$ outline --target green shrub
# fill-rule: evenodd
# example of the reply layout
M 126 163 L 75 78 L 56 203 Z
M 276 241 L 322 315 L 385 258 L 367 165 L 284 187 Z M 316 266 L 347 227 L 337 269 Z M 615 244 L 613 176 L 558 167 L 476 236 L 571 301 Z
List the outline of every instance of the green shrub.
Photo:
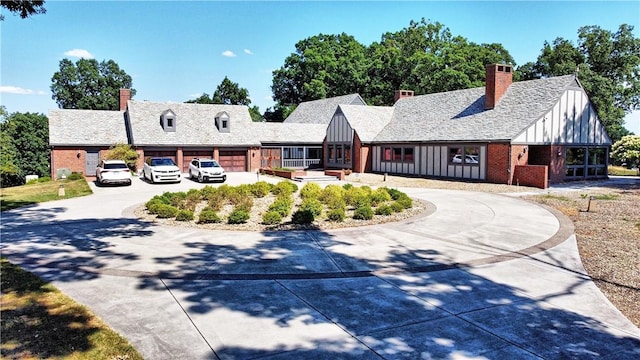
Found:
M 341 187 L 345 190 L 348 190 L 354 187 L 352 184 L 348 183 L 345 184 Z
M 395 202 L 391 203 L 390 207 L 394 212 L 399 213 L 403 211 L 405 209 L 403 205 L 399 203 L 394 201 Z
M 69 180 L 79 180 L 84 179 L 84 175 L 82 173 L 78 172 L 73 172 L 66 178 Z
M 277 211 L 283 217 L 287 216 L 290 214 L 291 208 L 293 204 L 291 198 L 287 197 L 279 197 L 269 206 L 268 211 Z
M 310 210 L 298 210 L 292 214 L 292 222 L 295 224 L 309 224 L 313 222 L 315 218 L 313 212 Z
M 328 221 L 329 220 L 335 222 L 343 222 L 346 216 L 344 208 L 335 208 L 330 210 L 327 214 Z
M 160 204 L 155 212 L 158 218 L 175 218 L 179 210 L 175 207 L 170 205 L 162 204 Z
M 311 211 L 314 216 L 315 217 L 319 217 L 322 212 L 323 208 L 323 204 L 318 200 L 314 198 L 308 198 L 304 200 L 303 201 L 301 205 L 300 204 L 299 210 L 306 211 L 306 210 Z
M 404 194 L 404 193 L 396 189 L 392 189 L 384 187 L 385 188 L 381 188 L 384 189 L 388 192 L 392 199 L 393 200 L 397 200 L 400 196 Z
M 242 185 L 235 186 L 234 189 L 235 192 L 241 194 L 248 196 L 251 195 L 253 196 L 253 185 L 251 184 L 240 184 Z
M 389 194 L 386 190 L 382 188 L 377 189 L 371 193 L 370 197 L 372 206 L 376 206 L 380 204 L 391 200 L 391 196 Z
M 283 194 L 288 195 L 292 194 L 298 190 L 298 186 L 292 182 L 290 181 L 285 180 L 277 183 L 271 190 L 271 191 L 274 195 L 278 195 Z
M 249 213 L 247 211 L 240 209 L 234 209 L 229 216 L 228 221 L 229 224 L 239 224 L 246 223 L 250 217 Z
M 251 208 L 253 207 L 253 198 L 249 196 L 246 195 L 240 199 L 236 205 L 235 203 L 235 208 L 241 210 L 248 212 L 251 212 Z
M 221 210 L 224 205 L 227 201 L 227 199 L 225 198 L 223 193 L 221 192 L 215 191 L 217 192 L 210 192 L 208 195 L 208 206 L 214 210 L 214 211 L 218 211 Z
M 179 221 L 190 221 L 194 220 L 194 215 L 193 211 L 187 210 L 179 210 L 176 215 L 176 220 Z
M 373 218 L 373 211 L 371 207 L 369 206 L 362 206 L 357 208 L 354 212 L 353 218 L 359 220 L 369 220 Z
M 33 179 L 25 183 L 25 185 L 30 185 L 38 183 L 38 179 Z
M 394 213 L 394 210 L 388 205 L 380 205 L 380 206 L 376 208 L 375 213 L 377 215 L 381 215 L 388 216 Z
M 264 181 L 260 181 L 253 184 L 252 183 L 251 191 L 254 196 L 258 198 L 262 198 L 269 194 L 271 190 L 272 185 L 271 184 Z
M 273 211 L 268 211 L 263 214 L 262 219 L 262 223 L 268 225 L 272 225 L 279 224 L 282 220 L 283 217 L 279 212 L 271 210 Z
M 404 209 L 407 209 L 412 208 L 413 204 L 412 205 L 412 200 L 408 195 L 404 194 L 400 196 L 395 202 L 403 206 Z
M 163 205 L 167 205 L 161 201 L 157 199 L 150 199 L 145 205 L 149 213 L 153 214 L 157 214 L 157 212 L 160 206 Z
M 243 203 L 245 203 L 250 200 L 252 201 L 252 196 L 249 192 L 248 194 L 243 192 L 244 191 L 239 191 L 235 192 L 235 191 L 230 193 L 227 199 L 229 203 L 235 206 L 236 205 Z
M 166 192 L 162 194 L 162 196 L 165 200 L 166 203 L 175 207 L 180 208 L 182 205 L 183 201 L 187 198 L 187 194 L 184 192 Z
M 216 211 L 210 208 L 205 208 L 200 212 L 199 216 L 198 223 L 219 223 L 222 221 L 221 220 Z
M 302 188 L 300 191 L 300 196 L 304 199 L 319 199 L 320 196 L 322 192 L 322 188 L 316 183 L 306 183 Z
M 225 184 L 218 187 L 217 190 L 223 198 L 229 198 L 230 194 L 234 192 L 235 192 L 235 188 L 226 184 Z
M 105 152 L 104 157 L 107 160 L 123 160 L 127 165 L 131 171 L 135 172 L 138 158 L 138 154 L 135 149 L 131 148 L 129 144 L 120 143 L 115 145 Z
M 335 185 L 328 185 L 323 189 L 321 194 L 319 198 L 322 202 L 328 205 L 329 203 L 333 202 L 337 199 L 342 199 L 344 195 L 345 191 L 341 186 Z
M 207 185 L 201 189 L 200 190 L 200 191 L 202 198 L 203 199 L 208 201 L 213 196 L 217 193 L 218 193 L 218 189 L 214 187 Z
M 370 195 L 371 189 L 367 187 L 353 187 L 346 191 L 344 197 L 345 203 L 350 206 L 357 208 L 364 206 L 371 206 L 371 199 Z

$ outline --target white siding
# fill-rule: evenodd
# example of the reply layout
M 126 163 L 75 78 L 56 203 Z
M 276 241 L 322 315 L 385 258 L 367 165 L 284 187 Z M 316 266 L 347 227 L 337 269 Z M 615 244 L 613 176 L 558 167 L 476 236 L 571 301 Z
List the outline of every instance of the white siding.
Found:
M 594 145 L 607 145 L 611 143 L 588 98 L 584 91 L 570 89 L 565 92 L 549 111 L 531 125 L 513 140 L 512 144 L 571 144 Z

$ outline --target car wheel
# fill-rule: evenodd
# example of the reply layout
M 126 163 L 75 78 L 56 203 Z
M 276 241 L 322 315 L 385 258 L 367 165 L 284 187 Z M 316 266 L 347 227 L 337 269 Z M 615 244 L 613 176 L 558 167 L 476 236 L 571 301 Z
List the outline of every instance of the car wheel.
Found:
M 153 175 L 153 172 L 150 171 L 149 174 L 149 179 L 151 183 L 155 183 Z
M 203 177 L 201 173 L 199 173 L 198 176 L 198 182 L 202 183 L 204 181 Z
M 222 181 L 220 182 L 224 183 L 226 180 L 226 175 L 222 177 Z

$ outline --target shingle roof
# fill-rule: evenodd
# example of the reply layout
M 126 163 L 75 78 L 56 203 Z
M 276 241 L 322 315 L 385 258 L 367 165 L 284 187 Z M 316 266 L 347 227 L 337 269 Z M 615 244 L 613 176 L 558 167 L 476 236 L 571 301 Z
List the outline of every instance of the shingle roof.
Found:
M 358 93 L 336 97 L 311 101 L 300 103 L 292 113 L 285 119 L 284 123 L 291 123 L 324 124 L 328 125 L 331 120 L 338 105 L 367 105 Z
M 272 144 L 277 143 L 282 144 L 291 143 L 322 144 L 326 134 L 327 125 L 323 124 L 282 123 L 254 123 L 253 125 L 260 135 L 260 140 L 262 144 Z
M 136 101 L 129 100 L 128 109 L 132 135 L 134 145 L 178 145 L 182 146 L 213 145 L 222 146 L 229 145 L 248 146 L 260 144 L 260 134 L 256 126 L 254 127 L 247 107 L 238 105 L 204 104 L 178 103 L 174 102 L 158 102 Z M 176 132 L 165 132 L 160 123 L 161 114 L 167 110 L 171 110 L 175 115 Z M 226 112 L 230 117 L 229 133 L 220 133 L 215 124 L 215 116 L 222 112 Z
M 55 109 L 49 111 L 48 115 L 49 125 L 49 144 L 53 146 L 68 145 L 107 146 L 115 145 L 117 143 L 127 143 L 127 137 L 123 111 L 88 110 Z
M 385 126 L 389 123 L 392 118 L 394 110 L 394 107 L 370 106 L 340 105 L 339 108 L 345 116 L 350 125 L 356 132 L 362 142 L 371 142 Z
M 574 75 L 512 83 L 493 110 L 484 110 L 485 87 L 411 97 L 400 99 L 394 106 L 395 110 L 392 121 L 375 137 L 374 142 L 452 141 L 475 141 L 510 140 L 539 118 L 555 104 L 566 89 L 572 86 L 580 87 Z

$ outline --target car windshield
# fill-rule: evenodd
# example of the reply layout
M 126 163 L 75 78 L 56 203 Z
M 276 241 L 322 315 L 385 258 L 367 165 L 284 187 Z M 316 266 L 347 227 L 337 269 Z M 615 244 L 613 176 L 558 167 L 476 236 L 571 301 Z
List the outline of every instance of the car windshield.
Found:
M 172 159 L 165 158 L 167 159 L 152 159 L 151 162 L 151 166 L 157 166 L 170 165 L 174 165 L 175 167 L 175 164 Z
M 104 169 L 127 169 L 127 168 L 126 164 L 120 163 L 105 163 L 104 165 Z
M 220 167 L 218 163 L 214 161 L 204 161 L 202 162 L 201 163 L 201 167 L 203 168 Z

